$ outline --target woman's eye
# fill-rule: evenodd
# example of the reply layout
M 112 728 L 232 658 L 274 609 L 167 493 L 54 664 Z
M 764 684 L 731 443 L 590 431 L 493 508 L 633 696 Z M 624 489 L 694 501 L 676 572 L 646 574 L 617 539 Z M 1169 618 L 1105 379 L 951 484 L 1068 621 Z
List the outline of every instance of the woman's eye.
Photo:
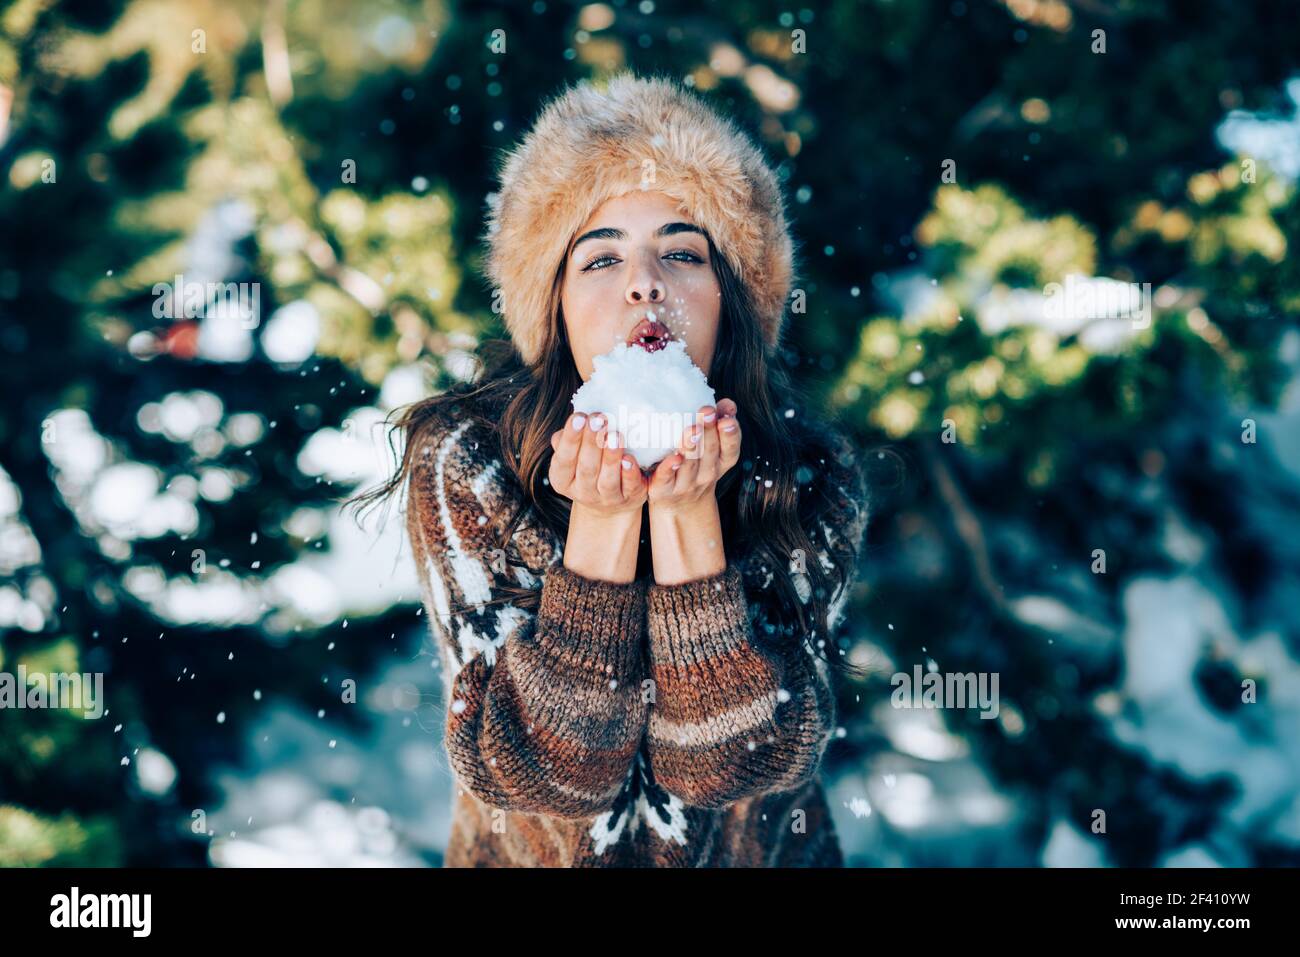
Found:
M 596 257 L 582 267 L 582 272 L 598 271 L 608 267 L 605 263 L 618 262 L 617 257 L 605 255 Z M 663 256 L 667 259 L 673 259 L 684 262 L 701 263 L 705 261 L 690 250 L 677 250 Z

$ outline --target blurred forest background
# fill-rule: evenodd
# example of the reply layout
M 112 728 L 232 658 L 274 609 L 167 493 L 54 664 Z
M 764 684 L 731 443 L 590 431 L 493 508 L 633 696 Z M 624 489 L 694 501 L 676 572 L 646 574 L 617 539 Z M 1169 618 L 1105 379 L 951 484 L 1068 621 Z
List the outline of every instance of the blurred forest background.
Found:
M 67 710 L 0 710 L 0 865 L 440 864 L 452 784 L 441 748 L 440 682 L 395 511 L 358 527 L 337 505 L 384 474 L 386 414 L 471 374 L 474 347 L 500 332 L 478 247 L 496 151 L 514 144 L 561 83 L 629 67 L 677 75 L 752 131 L 781 171 L 805 259 L 805 312 L 793 316 L 785 355 L 800 383 L 871 452 L 875 513 L 843 647 L 872 677 L 842 690 L 842 732 L 823 768 L 845 853 L 859 865 L 1300 865 L 1300 256 L 1300 24 L 1293 4 L 1215 0 L 896 0 L 458 4 L 396 0 L 15 0 L 0 12 L 0 670 L 103 672 L 108 714 L 94 721 Z M 914 668 L 1000 675 L 999 716 L 890 707 L 891 675 Z M 1152 320 L 1051 318 L 1043 291 L 1068 277 L 1151 284 Z M 255 309 L 228 300 L 192 318 L 159 316 L 155 286 L 176 278 L 256 289 Z

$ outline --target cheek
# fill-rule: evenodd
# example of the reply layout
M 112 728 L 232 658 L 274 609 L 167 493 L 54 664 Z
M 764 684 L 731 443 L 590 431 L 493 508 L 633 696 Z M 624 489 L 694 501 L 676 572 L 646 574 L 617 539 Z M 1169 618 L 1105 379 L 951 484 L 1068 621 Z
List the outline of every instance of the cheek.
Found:
M 562 296 L 562 306 L 570 345 L 576 367 L 586 380 L 593 369 L 592 357 L 608 352 L 623 339 L 619 327 L 620 311 L 618 307 L 620 301 L 616 298 L 611 302 L 611 285 L 607 282 L 600 282 L 592 277 L 587 281 L 578 281 L 566 286 Z
M 721 303 L 716 282 L 705 282 L 694 283 L 688 291 L 689 295 L 683 296 L 683 313 L 691 318 L 683 332 L 688 352 L 693 362 L 708 374 L 720 324 Z
M 567 308 L 571 308 L 573 316 L 582 318 L 587 324 L 605 322 L 612 313 L 617 315 L 618 307 L 624 302 L 625 280 L 620 279 L 615 268 L 608 267 L 594 274 L 576 277 L 566 285 L 564 294 Z
M 716 281 L 695 280 L 682 287 L 682 315 L 690 321 L 685 331 L 687 339 L 702 341 L 710 341 L 715 337 L 721 313 L 721 300 Z

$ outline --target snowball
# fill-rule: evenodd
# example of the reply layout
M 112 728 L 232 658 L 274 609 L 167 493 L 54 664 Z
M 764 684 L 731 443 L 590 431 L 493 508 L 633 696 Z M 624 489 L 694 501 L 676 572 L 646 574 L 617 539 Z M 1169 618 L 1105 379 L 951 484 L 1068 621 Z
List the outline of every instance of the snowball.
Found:
M 692 363 L 682 341 L 672 340 L 656 352 L 621 342 L 607 354 L 593 357 L 593 374 L 572 397 L 574 411 L 588 414 L 599 412 L 607 416 L 613 429 L 623 437 L 629 453 L 643 469 L 649 469 L 678 448 L 686 428 L 694 423 L 699 407 L 715 404 L 716 398 L 702 371 Z

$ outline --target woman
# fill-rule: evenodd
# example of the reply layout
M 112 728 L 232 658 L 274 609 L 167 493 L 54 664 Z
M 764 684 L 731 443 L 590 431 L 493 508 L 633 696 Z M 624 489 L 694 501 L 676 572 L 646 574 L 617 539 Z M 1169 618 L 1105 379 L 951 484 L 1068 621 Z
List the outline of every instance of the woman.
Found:
M 845 667 L 834 641 L 866 521 L 865 486 L 851 447 L 838 432 L 803 419 L 775 356 L 793 274 L 793 249 L 777 178 L 746 136 L 673 81 L 623 73 L 602 91 L 583 81 L 552 100 L 504 165 L 489 217 L 487 270 L 497 285 L 513 347 L 473 383 L 411 406 L 399 422 L 406 439 L 401 468 L 380 494 L 408 487 L 407 525 L 432 632 L 442 656 L 448 703 L 445 742 L 458 785 L 446 866 L 841 866 L 842 856 L 817 771 L 836 722 L 830 674 Z M 645 474 L 601 415 L 570 415 L 572 395 L 592 371 L 593 358 L 622 343 L 653 349 L 678 338 L 721 398 L 686 429 L 678 449 Z

